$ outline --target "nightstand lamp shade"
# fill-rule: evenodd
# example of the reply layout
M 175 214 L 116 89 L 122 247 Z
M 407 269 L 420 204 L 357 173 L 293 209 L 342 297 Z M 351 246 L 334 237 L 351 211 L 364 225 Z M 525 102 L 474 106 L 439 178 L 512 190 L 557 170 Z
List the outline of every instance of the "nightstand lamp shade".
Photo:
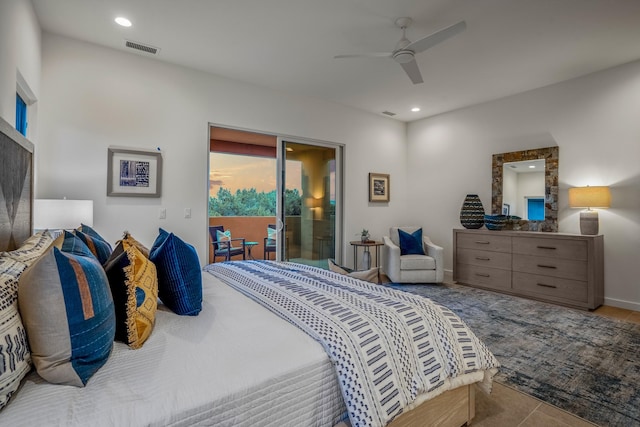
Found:
M 569 206 L 572 208 L 588 208 L 580 213 L 580 226 L 581 234 L 586 235 L 597 235 L 599 231 L 599 226 L 598 213 L 591 208 L 606 208 L 610 207 L 611 201 L 611 197 L 609 187 L 603 186 L 589 186 L 585 187 L 577 187 L 569 189 Z
M 34 199 L 34 230 L 41 230 L 47 229 L 52 230 L 71 230 L 76 228 L 83 224 L 93 227 L 93 200 L 43 199 Z

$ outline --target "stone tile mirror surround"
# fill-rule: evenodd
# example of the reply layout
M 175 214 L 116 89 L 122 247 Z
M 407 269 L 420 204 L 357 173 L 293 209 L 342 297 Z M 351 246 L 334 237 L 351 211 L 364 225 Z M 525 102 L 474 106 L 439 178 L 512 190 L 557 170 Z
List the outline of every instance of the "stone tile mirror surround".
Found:
M 543 159 L 545 163 L 544 182 L 545 192 L 544 196 L 545 200 L 545 219 L 542 221 L 529 221 L 529 230 L 533 231 L 554 232 L 558 232 L 558 188 L 559 146 L 550 147 L 496 154 L 492 155 L 492 214 L 497 215 L 502 214 L 503 200 L 503 167 L 505 163 Z

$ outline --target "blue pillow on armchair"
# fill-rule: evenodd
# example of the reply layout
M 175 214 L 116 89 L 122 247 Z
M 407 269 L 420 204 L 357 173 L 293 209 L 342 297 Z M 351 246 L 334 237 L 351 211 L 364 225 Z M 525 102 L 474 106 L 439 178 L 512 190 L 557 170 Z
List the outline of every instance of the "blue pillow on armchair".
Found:
M 422 238 L 422 229 L 420 228 L 412 233 L 408 233 L 398 228 L 401 255 L 409 255 L 413 254 L 420 255 L 425 255 L 423 247 Z

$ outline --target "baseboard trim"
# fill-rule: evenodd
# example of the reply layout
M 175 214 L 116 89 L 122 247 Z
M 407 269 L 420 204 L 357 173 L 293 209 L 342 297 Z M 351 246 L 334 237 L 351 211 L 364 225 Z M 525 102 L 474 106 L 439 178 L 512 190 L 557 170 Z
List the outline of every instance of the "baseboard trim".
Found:
M 605 297 L 604 302 L 605 305 L 610 306 L 627 309 L 635 311 L 640 311 L 640 303 Z

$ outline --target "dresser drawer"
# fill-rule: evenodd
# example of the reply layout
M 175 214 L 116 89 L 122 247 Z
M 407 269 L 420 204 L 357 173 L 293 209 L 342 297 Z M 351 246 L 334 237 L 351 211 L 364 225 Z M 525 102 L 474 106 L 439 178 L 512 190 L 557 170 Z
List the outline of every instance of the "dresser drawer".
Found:
M 542 238 L 536 238 L 514 237 L 512 243 L 514 253 L 548 257 L 569 259 L 586 261 L 588 255 L 587 240 L 554 239 Z
M 583 303 L 588 303 L 588 287 L 587 282 L 582 281 L 565 279 L 554 277 L 514 272 L 512 279 L 512 286 L 514 291 L 532 296 L 542 296 L 559 301 L 569 301 Z
M 587 261 L 579 261 L 567 259 L 533 256 L 518 254 L 513 254 L 513 260 L 512 267 L 514 272 L 521 272 L 556 277 L 582 281 L 587 281 Z
M 456 264 L 455 279 L 457 282 L 494 289 L 503 290 L 511 290 L 511 272 L 508 270 L 497 269 L 470 265 L 466 264 Z
M 456 247 L 461 248 L 476 249 L 485 251 L 506 252 L 511 252 L 511 236 L 502 236 L 498 234 L 500 232 L 494 232 L 497 234 L 458 233 L 457 236 Z
M 457 257 L 456 262 L 462 264 L 466 264 L 478 266 L 511 270 L 511 254 L 503 252 L 494 252 L 460 248 L 457 252 Z

